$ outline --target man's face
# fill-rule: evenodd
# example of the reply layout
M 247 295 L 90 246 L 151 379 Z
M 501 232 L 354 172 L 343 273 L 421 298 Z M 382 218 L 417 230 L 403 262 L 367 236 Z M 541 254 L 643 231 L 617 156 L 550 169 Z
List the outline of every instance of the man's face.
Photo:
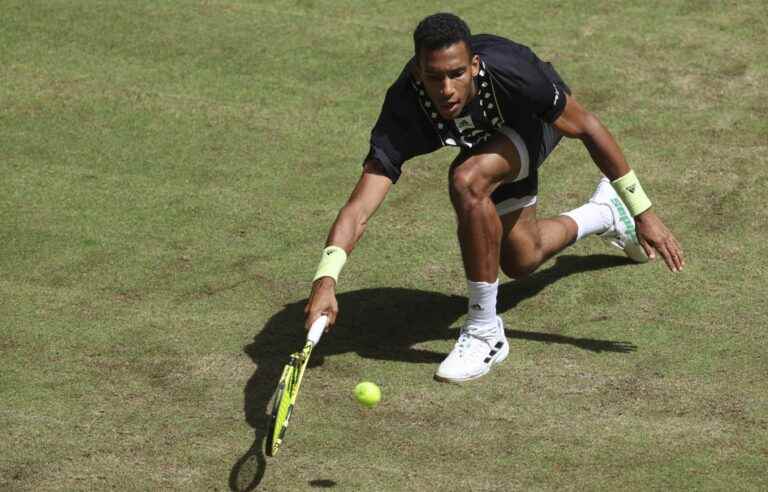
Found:
M 422 49 L 417 60 L 417 76 L 422 83 L 430 98 L 435 105 L 440 115 L 445 119 L 452 119 L 459 115 L 467 104 L 474 96 L 476 91 L 473 80 L 479 71 L 479 59 L 477 55 L 471 56 L 465 42 L 461 41 L 444 48 L 434 50 Z

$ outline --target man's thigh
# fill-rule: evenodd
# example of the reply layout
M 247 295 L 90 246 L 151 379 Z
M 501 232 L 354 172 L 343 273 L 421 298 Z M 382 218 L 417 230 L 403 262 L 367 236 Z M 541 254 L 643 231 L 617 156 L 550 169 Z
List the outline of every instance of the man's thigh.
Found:
M 501 183 L 494 191 L 491 198 L 496 206 L 498 214 L 502 216 L 523 208 L 536 205 L 538 198 L 538 172 L 539 168 L 562 139 L 562 134 L 552 126 L 544 124 L 541 129 L 541 134 L 536 138 L 531 137 L 527 140 L 523 139 L 514 129 L 507 127 L 500 128 L 499 132 L 505 135 L 518 149 L 518 153 L 523 156 L 521 170 L 514 179 L 508 179 Z
M 517 146 L 506 136 L 501 133 L 496 133 L 484 143 L 469 150 L 463 150 L 452 163 L 450 173 L 453 180 L 459 173 L 470 180 L 486 183 L 491 191 L 495 190 L 501 183 L 513 180 L 520 174 L 522 165 L 520 153 Z

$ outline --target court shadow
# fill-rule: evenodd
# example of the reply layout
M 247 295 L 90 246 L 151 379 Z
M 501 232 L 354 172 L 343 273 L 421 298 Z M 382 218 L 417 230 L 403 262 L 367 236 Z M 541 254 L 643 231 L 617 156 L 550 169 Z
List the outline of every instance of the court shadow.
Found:
M 341 313 L 333 330 L 313 352 L 309 368 L 322 365 L 326 357 L 353 352 L 364 358 L 424 364 L 437 364 L 448 354 L 415 347 L 423 342 L 456 339 L 459 328 L 451 326 L 466 313 L 467 297 L 402 288 L 370 288 L 337 295 Z M 288 305 L 269 319 L 244 350 L 256 367 L 244 390 L 244 412 L 247 423 L 254 429 L 254 444 L 235 464 L 230 472 L 229 487 L 235 491 L 253 491 L 263 479 L 267 464 L 263 450 L 269 403 L 277 381 L 289 355 L 303 345 L 306 333 L 300 329 L 304 322 L 305 299 Z M 559 279 L 576 273 L 632 265 L 627 259 L 609 255 L 574 256 L 561 254 L 552 266 L 535 273 L 525 280 L 507 282 L 500 286 L 498 312 L 502 314 L 512 309 L 525 299 L 532 297 Z M 507 329 L 507 337 L 546 343 L 568 344 L 583 350 L 624 353 L 633 351 L 637 348 L 629 342 L 577 338 L 560 335 Z

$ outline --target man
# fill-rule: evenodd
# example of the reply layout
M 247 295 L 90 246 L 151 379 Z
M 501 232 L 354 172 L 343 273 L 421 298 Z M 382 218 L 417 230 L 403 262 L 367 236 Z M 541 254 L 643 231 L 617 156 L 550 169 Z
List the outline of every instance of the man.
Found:
M 558 252 L 587 235 L 600 234 L 638 263 L 660 255 L 670 270 L 677 273 L 685 266 L 680 244 L 655 213 L 638 180 L 609 131 L 571 95 L 571 91 L 551 65 L 540 60 L 529 48 L 494 35 L 471 35 L 466 23 L 452 14 L 439 13 L 423 19 L 414 32 L 415 54 L 388 92 L 379 118 L 371 134 L 370 151 L 364 163 L 362 176 L 332 226 L 305 311 L 307 326 L 324 313 L 332 326 L 339 312 L 334 290 L 341 268 L 365 229 L 367 223 L 401 173 L 401 167 L 409 158 L 434 151 L 445 145 L 460 147 L 459 153 L 449 170 L 450 197 L 457 216 L 459 242 L 469 290 L 468 317 L 454 348 L 437 369 L 437 380 L 459 382 L 479 378 L 507 357 L 509 349 L 501 318 L 495 315 L 499 268 L 514 280 L 525 277 Z M 585 205 L 554 218 L 536 218 L 538 168 L 563 136 L 581 140 L 604 175 L 591 199 Z

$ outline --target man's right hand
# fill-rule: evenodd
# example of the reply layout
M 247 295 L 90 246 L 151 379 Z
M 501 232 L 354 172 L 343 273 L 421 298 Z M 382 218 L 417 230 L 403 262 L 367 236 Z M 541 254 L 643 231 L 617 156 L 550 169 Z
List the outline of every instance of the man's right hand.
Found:
M 311 294 L 304 311 L 306 316 L 305 327 L 308 330 L 311 325 L 323 314 L 327 315 L 329 319 L 325 331 L 328 332 L 331 326 L 334 325 L 338 314 L 338 306 L 335 294 L 335 282 L 333 278 L 329 277 L 323 277 L 318 279 L 313 283 Z

